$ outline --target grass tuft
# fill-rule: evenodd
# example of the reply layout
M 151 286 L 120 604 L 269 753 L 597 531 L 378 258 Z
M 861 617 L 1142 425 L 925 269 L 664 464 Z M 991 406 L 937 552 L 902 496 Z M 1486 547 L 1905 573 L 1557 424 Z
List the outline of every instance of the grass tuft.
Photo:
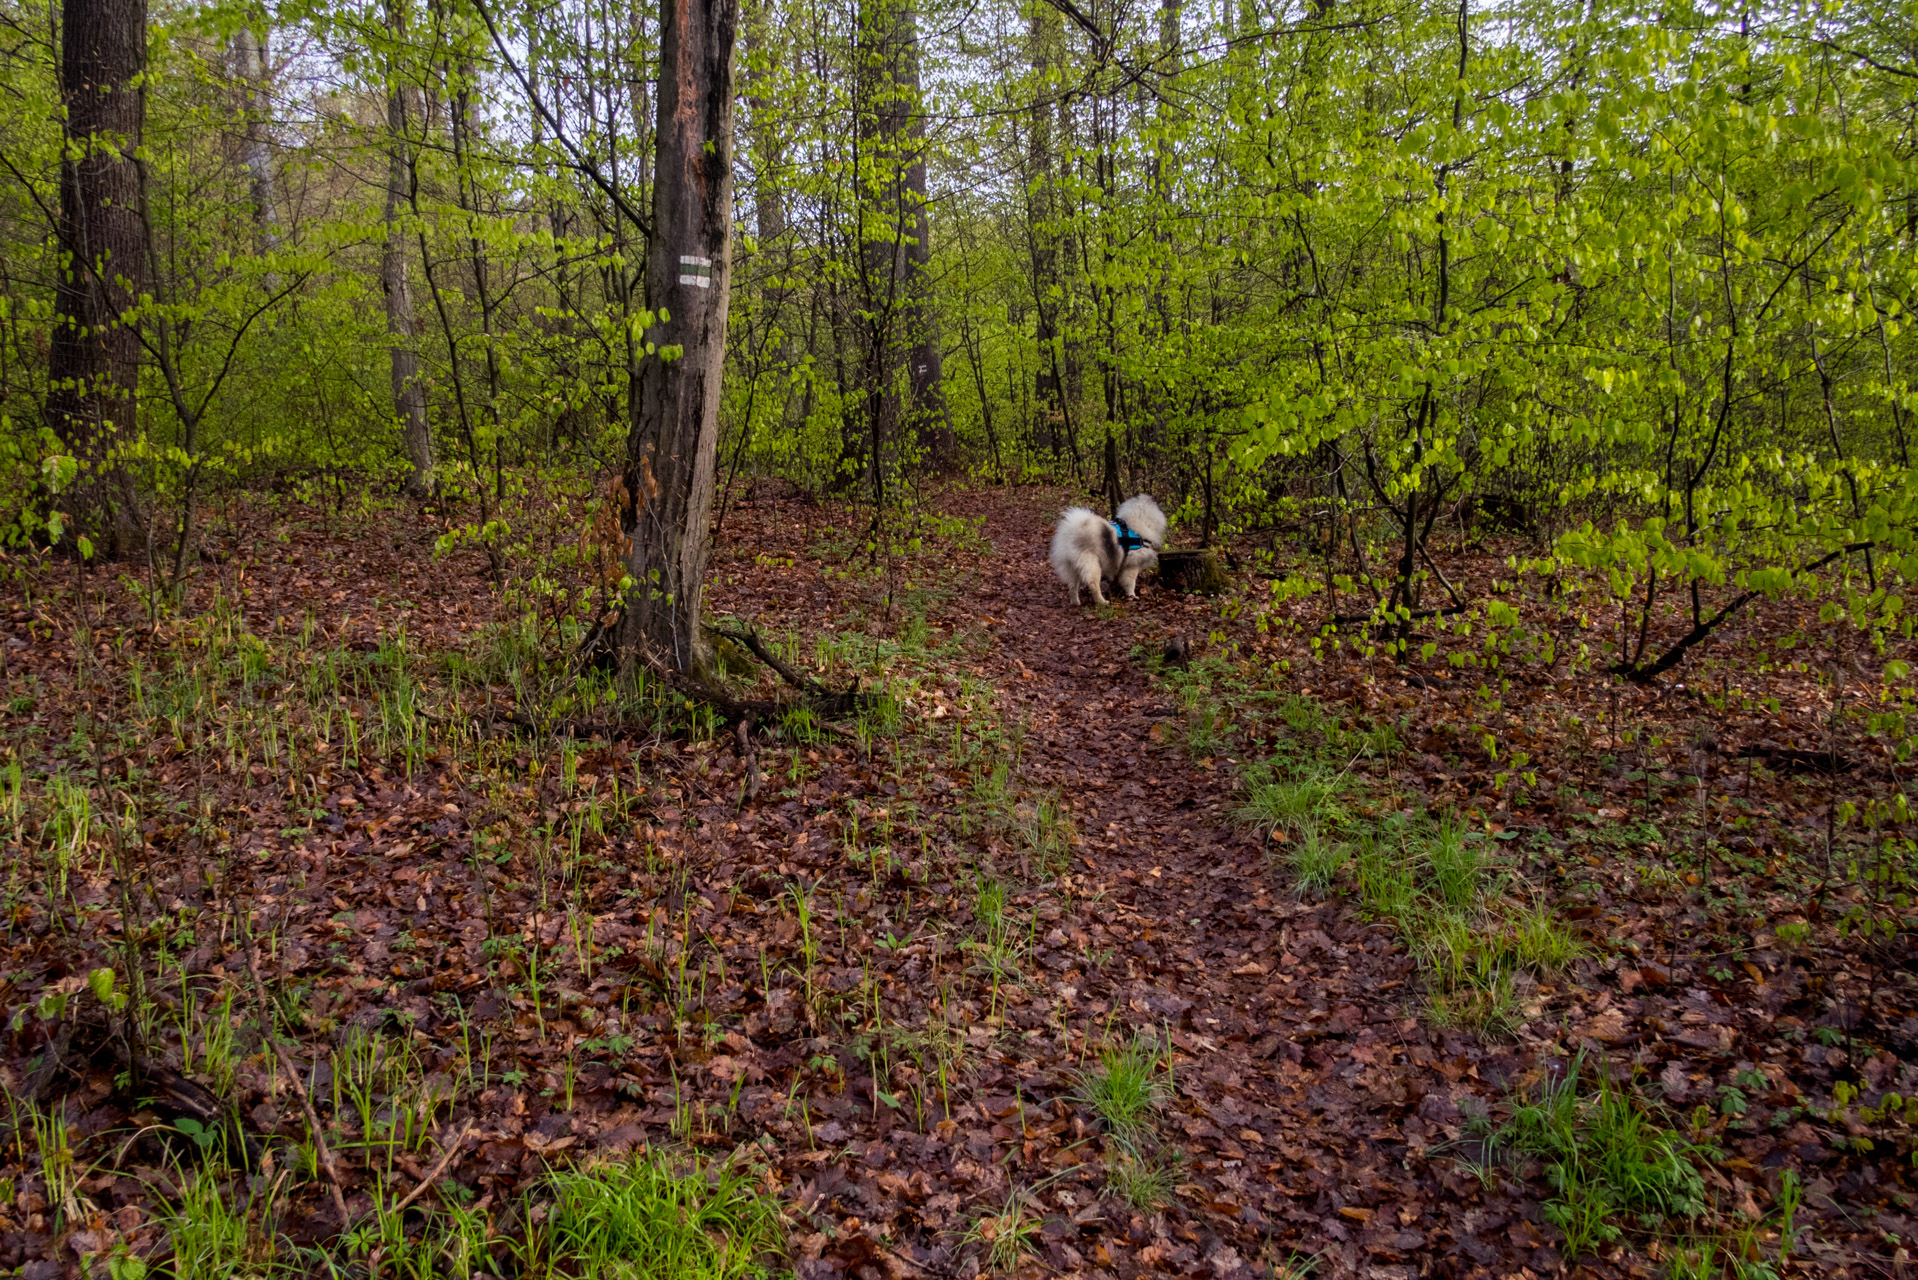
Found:
M 731 1280 L 772 1274 L 771 1261 L 783 1248 L 784 1237 L 778 1205 L 755 1189 L 741 1171 L 728 1167 L 706 1170 L 695 1161 L 679 1169 L 659 1155 L 641 1155 L 622 1163 L 554 1172 L 549 1179 L 555 1197 L 551 1215 L 552 1262 L 575 1274 L 619 1280 L 666 1276 L 696 1280 Z
M 982 1247 L 984 1268 L 993 1272 L 1008 1272 L 1016 1269 L 1023 1259 L 1031 1253 L 1033 1242 L 1039 1231 L 1040 1221 L 1034 1210 L 1029 1191 L 1015 1187 L 999 1211 L 980 1214 L 962 1238 L 963 1245 L 976 1245 Z
M 1169 1046 L 1150 1032 L 1140 1031 L 1124 1046 L 1109 1046 L 1101 1051 L 1099 1068 L 1082 1073 L 1076 1097 L 1099 1115 L 1109 1134 L 1133 1147 L 1151 1132 L 1158 1108 L 1170 1099 L 1172 1092 Z
M 1306 824 L 1286 850 L 1286 858 L 1300 893 L 1321 896 L 1331 893 L 1352 856 L 1349 846 L 1326 838 L 1315 824 Z
M 1557 1079 L 1548 1081 L 1533 1099 L 1516 1106 L 1508 1123 L 1488 1136 L 1491 1144 L 1540 1160 L 1553 1194 L 1545 1207 L 1546 1217 L 1564 1233 L 1568 1261 L 1618 1239 L 1628 1217 L 1655 1228 L 1668 1218 L 1696 1219 L 1705 1212 L 1703 1179 L 1689 1158 L 1689 1144 L 1663 1126 L 1625 1089 L 1598 1072 L 1589 1090 L 1582 1082 L 1585 1061 L 1581 1055 Z
M 1264 827 L 1292 832 L 1308 825 L 1324 828 L 1341 825 L 1348 818 L 1340 799 L 1343 789 L 1340 777 L 1320 770 L 1309 770 L 1292 777 L 1254 783 L 1244 813 L 1249 820 Z
M 1172 1203 L 1181 1170 L 1177 1162 L 1149 1157 L 1119 1142 L 1109 1154 L 1106 1171 L 1106 1191 L 1142 1213 L 1151 1214 Z

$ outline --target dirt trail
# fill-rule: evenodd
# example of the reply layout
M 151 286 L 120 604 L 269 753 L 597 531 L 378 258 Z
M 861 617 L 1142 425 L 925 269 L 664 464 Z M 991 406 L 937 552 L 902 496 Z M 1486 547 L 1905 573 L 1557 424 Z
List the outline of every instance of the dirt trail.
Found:
M 1436 1254 L 1461 1275 L 1510 1252 L 1549 1275 L 1559 1262 L 1527 1222 L 1497 1248 L 1476 1238 L 1510 1220 L 1495 1209 L 1467 1214 L 1440 1182 L 1452 1162 L 1428 1165 L 1423 1153 L 1458 1132 L 1458 1098 L 1522 1063 L 1499 1054 L 1485 1064 L 1475 1042 L 1435 1043 L 1408 1000 L 1411 966 L 1384 927 L 1367 925 L 1341 903 L 1301 904 L 1268 865 L 1256 836 L 1235 820 L 1235 760 L 1192 760 L 1179 745 L 1184 715 L 1142 662 L 1172 635 L 1203 641 L 1213 605 L 1152 589 L 1110 618 L 1070 606 L 1043 557 L 1054 510 L 1017 493 L 968 495 L 954 505 L 985 518 L 996 552 L 980 572 L 975 604 L 998 639 L 987 665 L 998 670 L 1002 706 L 1028 724 L 1025 777 L 1058 790 L 1073 805 L 1084 841 L 1071 876 L 1074 893 L 1090 905 L 1091 952 L 1110 947 L 1115 959 L 1086 973 L 1077 1001 L 1088 1018 L 1140 1025 L 1164 1024 L 1190 1061 L 1179 1077 L 1175 1140 L 1189 1160 L 1180 1198 L 1191 1217 L 1170 1246 L 1136 1261 L 1180 1270 L 1203 1261 L 1221 1275 L 1243 1262 L 1283 1261 L 1291 1250 L 1321 1253 L 1319 1274 L 1413 1275 Z

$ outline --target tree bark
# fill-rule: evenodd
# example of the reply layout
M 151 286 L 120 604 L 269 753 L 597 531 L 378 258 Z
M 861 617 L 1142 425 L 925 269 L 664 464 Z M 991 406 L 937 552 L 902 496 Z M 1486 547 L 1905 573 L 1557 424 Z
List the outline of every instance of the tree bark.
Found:
M 883 508 L 886 491 L 886 467 L 905 417 L 898 376 L 908 356 L 902 328 L 903 257 L 909 217 L 904 201 L 908 109 L 899 80 L 901 18 L 904 0 L 863 0 L 858 9 L 858 40 L 855 97 L 854 165 L 858 178 L 855 229 L 859 259 L 858 313 L 862 330 L 862 391 L 867 427 L 865 468 L 876 513 Z
M 385 239 L 381 261 L 381 285 L 385 296 L 390 369 L 395 411 L 401 427 L 403 449 L 411 470 L 405 488 L 410 497 L 423 498 L 434 492 L 436 459 L 415 343 L 417 333 L 400 211 L 410 198 L 409 129 L 405 87 L 395 78 L 389 84 L 387 98 L 388 138 L 388 177 L 384 208 Z M 389 0 L 387 15 L 390 34 L 398 40 L 402 24 L 398 4 Z
M 280 240 L 276 177 L 273 165 L 269 122 L 271 107 L 271 74 L 269 66 L 267 36 L 244 24 L 232 37 L 231 46 L 242 99 L 243 120 L 242 161 L 247 171 L 254 212 L 257 252 L 264 256 L 278 246 Z
M 653 224 L 647 262 L 647 304 L 656 317 L 645 338 L 657 353 L 639 358 L 631 369 L 631 418 L 624 476 L 629 586 L 620 633 L 621 667 L 642 664 L 697 677 L 706 670 L 709 647 L 700 633 L 700 616 L 716 481 L 716 453 L 731 264 L 734 52 L 739 0 L 664 0 L 661 13 Z
M 753 196 L 757 250 L 758 301 L 773 365 L 780 380 L 781 429 L 794 431 L 804 419 L 795 416 L 803 401 L 793 376 L 798 353 L 786 316 L 791 292 L 791 250 L 783 175 L 786 155 L 785 122 L 777 117 L 765 89 L 769 74 L 749 69 L 741 73 L 751 122 L 746 129 L 752 154 Z M 760 0 L 748 10 L 747 24 L 755 65 L 770 67 L 777 55 L 766 0 Z M 755 428 L 749 420 L 738 428 L 748 437 Z
M 49 352 L 49 384 L 45 410 L 47 425 L 82 464 L 73 502 L 74 532 L 94 538 L 110 556 L 125 556 L 144 545 L 144 515 L 139 494 L 118 453 L 136 432 L 136 394 L 142 344 L 126 316 L 145 288 L 146 276 L 139 179 L 134 156 L 143 134 L 144 98 L 139 82 L 146 63 L 145 0 L 62 0 L 60 87 L 66 114 L 58 228 L 62 260 L 55 290 L 55 321 Z
M 915 9 L 907 2 L 900 9 L 895 89 L 910 112 L 905 125 L 908 160 L 904 175 L 901 212 L 907 231 L 902 264 L 907 332 L 906 355 L 912 399 L 912 425 L 936 470 L 950 475 L 960 467 L 959 446 L 943 387 L 943 349 L 930 269 L 931 258 L 928 180 L 920 63 L 920 42 Z
M 1054 148 L 1055 76 L 1063 37 L 1060 14 L 1048 4 L 1035 4 L 1030 21 L 1030 60 L 1037 96 L 1031 115 L 1027 172 L 1028 210 L 1032 279 L 1036 316 L 1035 340 L 1037 349 L 1034 396 L 1042 416 L 1035 424 L 1034 443 L 1058 456 L 1065 418 L 1060 371 L 1059 314 L 1060 302 L 1058 209 Z

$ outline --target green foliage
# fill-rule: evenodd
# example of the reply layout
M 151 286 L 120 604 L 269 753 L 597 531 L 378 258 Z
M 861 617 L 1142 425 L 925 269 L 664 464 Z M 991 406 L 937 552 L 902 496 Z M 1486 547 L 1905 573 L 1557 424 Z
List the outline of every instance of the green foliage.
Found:
M 1101 1048 L 1099 1066 L 1082 1073 L 1075 1096 L 1098 1115 L 1110 1135 L 1135 1149 L 1156 1123 L 1158 1110 L 1171 1099 L 1170 1046 L 1152 1033 L 1140 1030 L 1126 1043 Z
M 1547 1217 L 1565 1233 L 1567 1258 L 1575 1258 L 1619 1238 L 1626 1225 L 1657 1229 L 1668 1219 L 1694 1220 L 1705 1212 L 1704 1183 L 1683 1140 L 1659 1125 L 1642 1104 L 1599 1070 L 1589 1086 L 1581 1079 L 1586 1066 L 1582 1057 L 1547 1079 L 1532 1097 L 1515 1105 L 1509 1121 L 1488 1136 L 1491 1144 L 1540 1161 L 1552 1195 L 1546 1206 Z
M 928 456 L 1010 480 L 1041 473 L 1094 481 L 1110 437 L 1120 480 L 1157 491 L 1185 528 L 1305 526 L 1324 565 L 1277 565 L 1273 599 L 1327 591 L 1334 615 L 1371 614 L 1391 625 L 1362 641 L 1409 651 L 1414 617 L 1465 664 L 1558 657 L 1523 605 L 1524 575 L 1579 568 L 1607 595 L 1603 661 L 1643 677 L 1753 600 L 1798 594 L 1871 631 L 1902 632 L 1918 551 L 1909 298 L 1918 286 L 1902 195 L 1913 182 L 1896 14 L 1879 4 L 1752 13 L 1708 0 L 1657 11 L 1620 0 L 1597 6 L 1360 4 L 1349 31 L 1264 30 L 1243 10 L 1114 13 L 1099 43 L 1058 18 L 994 0 L 975 35 L 897 4 L 843 14 L 776 6 L 752 16 L 741 48 L 740 203 L 718 467 L 720 521 L 756 476 L 869 495 L 877 510 L 840 531 L 847 571 L 886 576 L 897 559 L 978 549 L 968 520 L 927 516 L 913 478 Z M 443 551 L 478 547 L 497 576 L 538 563 L 543 605 L 586 618 L 623 586 L 622 537 L 602 476 L 632 418 L 633 369 L 671 354 L 637 279 L 647 241 L 620 207 L 643 208 L 658 48 L 644 22 L 608 57 L 596 13 L 567 0 L 533 33 L 501 33 L 533 59 L 528 82 L 503 67 L 478 7 L 301 2 L 255 16 L 273 42 L 307 51 L 298 74 L 251 79 L 232 52 L 240 11 L 197 2 L 152 13 L 140 171 L 149 286 L 125 317 L 140 334 L 139 423 L 105 446 L 59 439 L 44 424 L 46 349 L 54 326 L 61 121 L 52 40 L 20 41 L 1 64 L 0 499 L 9 543 L 100 540 L 86 509 L 108 477 L 124 475 L 147 505 L 144 594 L 155 612 L 178 605 L 208 495 L 267 482 L 315 508 L 374 504 L 411 473 L 394 396 L 394 353 L 417 360 L 438 467 L 433 524 Z M 1453 526 L 1530 540 L 1484 602 L 1458 599 L 1427 553 Z M 1188 746 L 1210 755 L 1241 731 L 1219 700 L 1189 707 Z M 1149 67 L 1151 92 L 1110 70 L 1100 43 Z M 1347 737 L 1347 756 L 1402 746 L 1377 726 Z M 932 72 L 874 58 L 898 34 Z M 0 12 L 24 32 L 42 20 L 17 4 Z
M 548 1180 L 553 1199 L 549 1220 L 551 1261 L 589 1276 L 628 1277 L 676 1276 L 697 1280 L 729 1280 L 773 1274 L 773 1260 L 785 1244 L 779 1206 L 757 1190 L 745 1172 L 729 1166 L 703 1167 L 694 1161 L 678 1167 L 662 1155 L 653 1154 L 595 1167 L 555 1171 Z

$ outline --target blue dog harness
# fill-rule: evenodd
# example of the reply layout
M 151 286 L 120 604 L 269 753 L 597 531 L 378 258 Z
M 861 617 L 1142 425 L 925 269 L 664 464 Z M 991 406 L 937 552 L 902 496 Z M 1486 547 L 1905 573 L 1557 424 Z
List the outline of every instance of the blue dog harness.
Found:
M 1144 537 L 1131 529 L 1123 519 L 1116 519 L 1111 522 L 1118 537 L 1123 556 L 1133 551 L 1150 545 Z

